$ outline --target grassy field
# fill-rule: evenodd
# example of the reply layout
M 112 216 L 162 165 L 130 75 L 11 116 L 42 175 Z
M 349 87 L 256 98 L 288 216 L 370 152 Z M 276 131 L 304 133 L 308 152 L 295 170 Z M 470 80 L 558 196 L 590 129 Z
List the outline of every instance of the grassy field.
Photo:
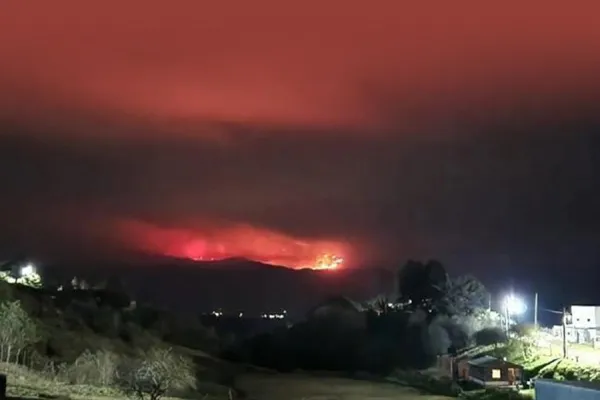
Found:
M 300 374 L 284 374 L 252 372 L 239 375 L 236 380 L 236 386 L 243 394 L 243 398 L 250 400 L 384 400 L 388 399 L 401 400 L 446 400 L 451 398 L 424 394 L 414 389 L 393 384 L 372 382 L 332 377 L 311 376 Z M 18 370 L 12 367 L 9 372 L 8 391 L 9 399 L 27 399 L 52 398 L 103 400 L 123 400 L 127 398 L 115 391 L 82 385 L 67 385 L 40 377 L 25 370 Z M 223 400 L 228 399 L 228 390 L 215 390 L 210 392 L 204 391 L 180 397 L 188 399 Z
M 400 400 L 446 400 L 451 398 L 440 396 L 435 396 L 423 394 L 416 390 L 398 385 L 340 378 L 308 376 L 299 374 L 263 374 L 251 373 L 240 376 L 236 380 L 237 387 L 242 390 L 249 400 L 385 400 L 389 399 Z
M 421 400 L 448 400 L 453 398 L 423 393 L 418 390 L 398 383 L 369 381 L 338 377 L 334 374 L 314 373 L 303 373 L 281 374 L 254 367 L 228 363 L 200 351 L 181 348 L 177 349 L 182 353 L 193 358 L 199 369 L 199 380 L 197 390 L 193 392 L 181 393 L 178 399 L 229 400 L 229 387 L 235 387 L 240 393 L 235 399 L 256 400 Z M 101 400 L 126 400 L 125 396 L 116 390 L 85 385 L 69 385 L 19 366 L 14 365 L 0 364 L 0 371 L 8 375 L 8 395 L 14 399 L 29 399 L 52 398 Z

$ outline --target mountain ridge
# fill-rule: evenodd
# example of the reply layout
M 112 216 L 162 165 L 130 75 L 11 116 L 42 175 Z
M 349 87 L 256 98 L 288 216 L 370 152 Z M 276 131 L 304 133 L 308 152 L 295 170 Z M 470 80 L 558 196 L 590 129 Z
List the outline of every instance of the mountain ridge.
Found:
M 181 312 L 205 313 L 219 308 L 226 312 L 258 314 L 286 309 L 293 314 L 302 315 L 314 304 L 329 296 L 344 295 L 360 301 L 393 291 L 393 272 L 384 268 L 341 268 L 334 270 L 293 269 L 239 258 L 211 261 L 198 261 L 164 257 L 123 262 L 73 263 L 56 263 L 42 266 L 43 277 L 49 281 L 66 283 L 76 276 L 93 284 L 112 277 L 120 278 L 129 292 L 141 300 Z

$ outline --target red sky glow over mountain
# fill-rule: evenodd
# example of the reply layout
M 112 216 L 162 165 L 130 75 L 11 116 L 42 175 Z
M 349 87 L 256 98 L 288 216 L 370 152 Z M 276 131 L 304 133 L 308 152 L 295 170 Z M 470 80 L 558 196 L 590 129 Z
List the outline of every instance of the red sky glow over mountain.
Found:
M 411 1 L 306 0 L 297 2 L 269 0 L 236 1 L 166 0 L 49 0 L 36 2 L 3 0 L 0 15 L 0 257 L 14 252 L 94 259 L 103 254 L 119 260 L 131 250 L 194 259 L 241 257 L 295 268 L 338 266 L 351 267 L 396 266 L 406 258 L 436 258 L 460 265 L 482 265 L 491 270 L 561 260 L 573 266 L 573 254 L 599 261 L 600 147 L 600 6 L 599 2 Z
M 259 229 L 248 226 L 235 226 L 227 228 L 214 228 L 203 231 L 173 228 L 162 228 L 139 222 L 130 221 L 121 224 L 119 231 L 123 241 L 128 242 L 134 247 L 150 254 L 157 254 L 200 261 L 212 261 L 235 257 L 241 257 L 270 264 L 295 268 L 328 269 L 335 269 L 342 266 L 348 253 L 348 246 L 340 242 L 319 240 L 301 240 L 263 229 Z

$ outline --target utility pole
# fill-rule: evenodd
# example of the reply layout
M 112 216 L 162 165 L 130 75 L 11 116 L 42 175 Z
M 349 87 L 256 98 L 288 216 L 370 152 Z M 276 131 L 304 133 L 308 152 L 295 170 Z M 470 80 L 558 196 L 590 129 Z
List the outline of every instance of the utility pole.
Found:
M 563 307 L 562 317 L 563 343 L 563 358 L 566 359 L 567 357 L 567 314 L 566 309 L 567 308 Z
M 538 327 L 538 294 L 536 291 L 535 295 L 534 306 L 534 326 L 537 331 Z
M 507 306 L 505 306 L 505 325 L 506 335 L 508 338 L 509 334 L 509 322 L 510 316 L 509 307 Z

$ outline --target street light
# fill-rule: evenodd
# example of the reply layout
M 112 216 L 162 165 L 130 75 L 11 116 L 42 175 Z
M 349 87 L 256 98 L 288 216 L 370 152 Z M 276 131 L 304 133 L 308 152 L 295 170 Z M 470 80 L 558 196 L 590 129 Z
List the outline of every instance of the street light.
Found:
M 526 303 L 522 299 L 517 297 L 513 293 L 505 298 L 505 308 L 509 315 L 521 315 L 527 311 L 527 307 Z
M 521 298 L 517 297 L 513 294 L 511 294 L 506 297 L 504 301 L 505 317 L 505 326 L 507 337 L 509 333 L 509 323 L 511 315 L 521 315 L 526 312 L 527 306 L 525 302 Z
M 35 273 L 35 267 L 31 264 L 27 264 L 27 265 L 21 268 L 20 273 L 21 277 L 24 277 L 32 274 Z

